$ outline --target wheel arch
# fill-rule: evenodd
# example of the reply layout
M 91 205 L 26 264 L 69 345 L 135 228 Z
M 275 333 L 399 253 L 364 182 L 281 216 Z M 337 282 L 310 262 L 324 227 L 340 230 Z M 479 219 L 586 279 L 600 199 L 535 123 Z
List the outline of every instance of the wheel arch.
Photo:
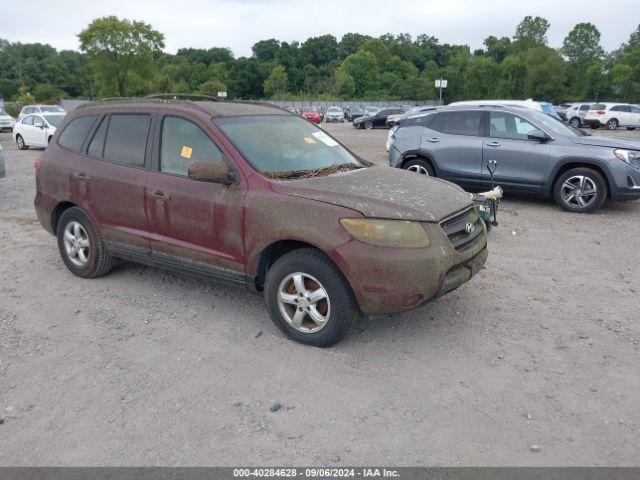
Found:
M 51 216 L 51 226 L 54 236 L 57 232 L 58 223 L 63 213 L 70 208 L 77 207 L 77 205 L 71 202 L 64 201 L 57 204 L 52 211 Z
M 420 150 L 408 150 L 407 152 L 403 153 L 401 161 L 399 164 L 399 167 L 404 169 L 405 164 L 412 160 L 416 159 L 420 159 L 424 160 L 429 163 L 437 177 L 439 175 L 439 171 L 437 167 L 436 163 L 431 155 Z
M 546 195 L 553 197 L 554 195 L 554 188 L 559 177 L 568 171 L 575 168 L 589 168 L 601 174 L 605 180 L 607 189 L 607 198 L 611 198 L 612 185 L 613 183 L 607 168 L 602 163 L 592 159 L 587 159 L 571 158 L 564 161 L 564 162 L 557 166 L 552 176 L 552 180 L 547 187 Z
M 280 258 L 286 254 L 302 248 L 313 248 L 325 254 L 327 253 L 317 246 L 305 241 L 294 239 L 283 239 L 271 243 L 262 250 L 259 256 L 255 272 L 253 276 L 254 284 L 249 287 L 261 292 L 263 289 L 267 273 L 270 267 Z

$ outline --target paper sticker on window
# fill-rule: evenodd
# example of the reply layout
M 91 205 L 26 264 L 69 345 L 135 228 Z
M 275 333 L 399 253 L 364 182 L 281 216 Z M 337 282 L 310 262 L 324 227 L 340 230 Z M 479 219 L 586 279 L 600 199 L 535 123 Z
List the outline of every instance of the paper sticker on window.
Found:
M 185 158 L 190 159 L 192 155 L 192 148 L 185 146 L 183 146 L 181 152 L 181 156 Z
M 313 136 L 328 146 L 332 147 L 338 145 L 338 143 L 325 133 L 320 131 L 321 132 L 316 132 L 312 133 Z
M 307 143 L 311 144 L 315 144 L 316 143 L 312 138 L 308 137 L 304 137 L 304 139 Z

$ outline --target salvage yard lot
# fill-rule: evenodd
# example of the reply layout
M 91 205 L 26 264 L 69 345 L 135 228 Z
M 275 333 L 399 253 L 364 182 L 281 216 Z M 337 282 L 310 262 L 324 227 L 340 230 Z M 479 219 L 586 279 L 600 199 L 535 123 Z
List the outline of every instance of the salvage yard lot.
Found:
M 366 319 L 353 335 L 332 349 L 310 348 L 286 339 L 270 320 L 260 297 L 238 289 L 132 264 L 123 264 L 103 279 L 83 280 L 69 274 L 60 259 L 55 240 L 37 222 L 33 208 L 35 160 L 40 151 L 17 151 L 8 133 L 0 136 L 5 151 L 7 178 L 0 180 L 0 414 L 0 465 L 311 465 L 639 465 L 640 309 L 640 203 L 607 202 L 596 214 L 579 215 L 563 212 L 550 201 L 507 198 L 502 205 L 499 227 L 490 233 L 487 268 L 457 291 L 411 312 Z M 349 123 L 324 127 L 357 153 L 386 169 L 385 130 L 354 130 Z M 640 133 L 620 130 L 612 134 L 640 140 Z

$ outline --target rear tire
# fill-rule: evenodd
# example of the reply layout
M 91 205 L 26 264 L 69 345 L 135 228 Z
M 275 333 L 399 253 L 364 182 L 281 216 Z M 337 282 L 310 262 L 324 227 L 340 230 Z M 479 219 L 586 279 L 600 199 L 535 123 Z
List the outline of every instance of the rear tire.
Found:
M 265 302 L 273 322 L 289 337 L 303 344 L 321 347 L 328 347 L 337 343 L 354 330 L 362 315 L 349 284 L 335 264 L 322 252 L 313 248 L 301 248 L 288 253 L 277 260 L 267 272 L 264 291 Z M 314 301 L 314 292 L 320 292 L 320 300 Z M 324 323 L 315 321 L 319 318 L 325 318 Z
M 427 176 L 435 177 L 435 173 L 431 165 L 426 161 L 422 159 L 414 159 L 409 161 L 403 165 L 403 169 Z
M 577 213 L 589 213 L 601 207 L 607 197 L 607 185 L 606 181 L 601 174 L 590 168 L 574 168 L 561 175 L 557 180 L 554 186 L 554 198 L 557 204 L 566 211 Z
M 107 274 L 114 266 L 113 258 L 106 249 L 105 243 L 95 223 L 80 209 L 76 207 L 72 207 L 63 212 L 58 222 L 57 230 L 58 244 L 61 256 L 66 266 L 73 274 L 83 278 L 94 278 Z
M 24 141 L 23 137 L 19 134 L 17 134 L 16 137 L 16 143 L 18 147 L 20 150 L 24 150 L 28 149 L 28 146 Z
M 615 130 L 617 129 L 619 124 L 617 120 L 615 119 L 610 119 L 607 123 L 606 125 L 608 130 Z

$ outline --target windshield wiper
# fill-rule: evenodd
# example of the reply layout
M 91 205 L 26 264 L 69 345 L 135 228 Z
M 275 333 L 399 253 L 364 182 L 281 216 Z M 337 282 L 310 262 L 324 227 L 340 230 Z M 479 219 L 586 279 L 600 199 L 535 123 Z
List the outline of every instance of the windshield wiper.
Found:
M 337 164 L 317 169 L 307 169 L 278 172 L 264 172 L 265 176 L 272 179 L 290 179 L 309 178 L 339 173 L 362 168 L 366 168 L 366 166 L 349 163 L 345 163 L 343 164 Z

